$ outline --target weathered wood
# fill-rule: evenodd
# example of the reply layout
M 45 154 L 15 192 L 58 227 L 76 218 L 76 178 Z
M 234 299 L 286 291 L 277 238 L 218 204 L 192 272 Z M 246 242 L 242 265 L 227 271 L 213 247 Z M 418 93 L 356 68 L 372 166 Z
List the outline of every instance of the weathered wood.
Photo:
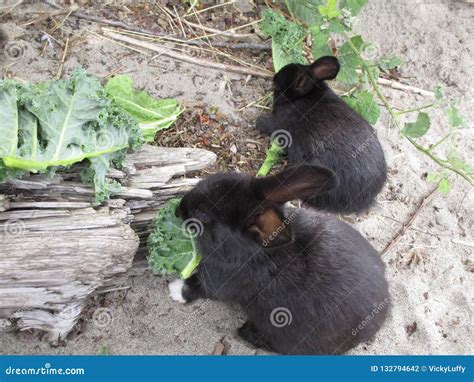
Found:
M 20 328 L 34 328 L 48 331 L 53 339 L 64 338 L 75 323 L 89 295 L 99 288 L 116 283 L 118 279 L 124 280 L 138 246 L 138 237 L 130 227 L 123 222 L 124 214 L 110 214 L 108 210 L 97 211 L 88 207 L 85 211 L 73 211 L 69 216 L 30 218 L 14 221 L 10 220 L 4 221 L 4 213 L 0 213 L 0 223 L 4 228 L 0 234 L 1 247 L 0 258 L 0 316 L 14 318 Z M 12 230 L 12 223 L 17 226 Z
M 39 329 L 48 332 L 52 340 L 64 338 L 71 330 L 91 294 L 126 288 L 130 269 L 138 249 L 140 254 L 137 259 L 143 272 L 146 239 L 150 231 L 150 223 L 159 208 L 167 199 L 182 194 L 199 180 L 181 178 L 187 173 L 203 169 L 215 161 L 215 154 L 199 149 L 145 146 L 141 151 L 127 155 L 122 170 L 113 170 L 107 175 L 123 184 L 122 191 L 99 207 L 93 207 L 93 190 L 79 181 L 80 166 L 50 178 L 40 175 L 34 175 L 0 184 L 0 328 Z

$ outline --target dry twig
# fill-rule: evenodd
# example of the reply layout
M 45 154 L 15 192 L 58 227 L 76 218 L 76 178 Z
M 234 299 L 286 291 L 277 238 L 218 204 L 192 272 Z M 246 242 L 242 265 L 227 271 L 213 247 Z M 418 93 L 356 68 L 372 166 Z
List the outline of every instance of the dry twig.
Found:
M 59 65 L 57 75 L 56 74 L 56 79 L 60 79 L 61 77 L 62 71 L 64 64 L 66 56 L 68 50 L 69 42 L 69 38 L 67 38 L 66 41 L 63 54 Z
M 415 211 L 411 216 L 407 222 L 403 224 L 401 228 L 397 233 L 385 247 L 381 252 L 380 255 L 383 256 L 396 246 L 408 229 L 413 223 L 417 217 L 423 209 L 434 197 L 436 195 L 437 187 L 432 190 L 426 195 L 425 195 Z
M 170 37 L 168 33 L 157 33 L 116 20 L 111 20 L 91 15 L 75 10 L 70 14 L 77 18 L 101 24 L 112 26 L 117 28 L 121 28 L 126 30 L 145 34 L 157 37 Z M 262 50 L 271 50 L 271 44 L 249 43 L 232 43 L 221 41 L 216 41 L 212 43 L 212 46 L 220 48 L 239 49 Z M 201 46 L 208 45 L 205 42 L 197 40 L 189 41 L 175 36 L 174 39 L 179 40 L 190 45 Z M 47 5 L 48 4 L 56 9 L 60 9 L 60 7 L 52 2 L 46 1 Z M 58 14 L 67 12 L 66 9 Z M 208 10 L 214 7 L 212 7 L 205 9 Z M 195 15 L 186 15 L 190 17 Z
M 211 68 L 224 71 L 248 75 L 248 74 L 256 76 L 271 78 L 273 77 L 273 73 L 269 71 L 262 69 L 246 68 L 246 67 L 230 65 L 210 61 L 185 55 L 163 47 L 158 46 L 154 44 L 136 39 L 116 33 L 105 31 L 104 35 L 116 40 L 153 51 L 159 53 L 160 55 L 164 55 L 190 63 L 205 67 Z
M 404 91 L 424 96 L 433 98 L 434 97 L 434 93 L 423 89 L 401 83 L 400 82 L 379 77 L 377 80 L 378 84 L 398 90 Z
M 191 27 L 200 29 L 206 32 L 212 33 L 206 36 L 210 36 L 219 35 L 229 37 L 236 39 L 249 38 L 255 35 L 250 33 L 244 34 L 239 34 L 232 31 L 243 28 L 260 22 L 260 19 L 253 22 L 240 26 L 229 29 L 230 30 L 221 31 L 210 27 L 204 26 L 200 23 L 196 24 L 183 19 L 184 23 Z M 198 38 L 204 38 L 205 36 L 202 36 Z

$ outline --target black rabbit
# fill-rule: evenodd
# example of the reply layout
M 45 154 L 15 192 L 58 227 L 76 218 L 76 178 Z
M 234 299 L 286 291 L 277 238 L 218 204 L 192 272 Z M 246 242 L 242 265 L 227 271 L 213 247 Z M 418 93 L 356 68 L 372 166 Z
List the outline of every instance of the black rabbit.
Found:
M 352 109 L 330 89 L 324 80 L 334 79 L 339 72 L 339 63 L 336 57 L 325 56 L 310 65 L 290 64 L 281 69 L 274 77 L 274 92 L 273 111 L 269 117 L 258 117 L 256 125 L 260 131 L 282 141 L 283 145 L 287 147 L 289 165 L 313 164 L 327 167 L 336 172 L 341 186 L 321 196 L 310 196 L 306 202 L 310 205 L 326 211 L 345 213 L 359 213 L 369 208 L 382 188 L 386 179 L 386 165 L 383 150 L 372 127 L 356 112 Z
M 186 280 L 175 280 L 169 284 L 171 297 L 176 301 L 189 302 L 199 298 L 209 298 L 242 305 L 249 320 L 237 331 L 241 337 L 255 346 L 284 354 L 341 354 L 363 341 L 369 340 L 383 324 L 390 304 L 387 283 L 384 277 L 384 265 L 375 249 L 352 227 L 334 217 L 309 210 L 284 207 L 284 202 L 297 198 L 305 198 L 314 194 L 320 195 L 335 188 L 339 182 L 332 171 L 316 166 L 305 165 L 295 168 L 289 168 L 274 176 L 259 178 L 237 173 L 223 173 L 210 176 L 199 182 L 194 189 L 185 194 L 175 213 L 185 219 L 199 219 L 202 223 L 202 230 L 196 240 L 203 259 L 194 275 Z

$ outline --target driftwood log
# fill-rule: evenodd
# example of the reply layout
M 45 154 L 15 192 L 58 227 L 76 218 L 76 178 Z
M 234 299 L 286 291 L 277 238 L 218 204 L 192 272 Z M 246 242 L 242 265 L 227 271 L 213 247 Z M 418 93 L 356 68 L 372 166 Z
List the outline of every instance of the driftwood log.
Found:
M 48 332 L 52 341 L 65 338 L 76 322 L 89 297 L 96 293 L 120 289 L 126 286 L 134 258 L 142 268 L 151 221 L 159 207 L 169 198 L 180 195 L 199 180 L 182 176 L 205 168 L 216 160 L 215 154 L 199 149 L 145 146 L 141 151 L 127 155 L 122 171 L 112 170 L 108 175 L 122 183 L 122 192 L 98 207 L 93 206 L 94 191 L 80 182 L 79 166 L 50 178 L 43 175 L 31 175 L 22 179 L 0 184 L 0 331 L 16 329 L 39 329 Z

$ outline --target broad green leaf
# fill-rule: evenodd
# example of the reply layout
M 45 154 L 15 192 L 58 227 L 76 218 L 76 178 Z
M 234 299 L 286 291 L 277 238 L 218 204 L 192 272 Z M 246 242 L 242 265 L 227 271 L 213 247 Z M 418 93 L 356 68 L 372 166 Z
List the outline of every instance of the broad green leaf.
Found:
M 96 162 L 95 158 L 105 161 L 111 156 L 125 151 L 129 148 L 137 148 L 141 146 L 143 139 L 136 122 L 126 113 L 111 104 L 98 80 L 86 75 L 85 71 L 76 69 L 68 80 L 54 80 L 34 85 L 14 84 L 8 81 L 0 81 L 0 181 L 21 176 L 22 172 L 32 172 L 53 173 L 58 166 L 69 166 L 87 159 L 92 162 Z M 101 188 L 106 186 L 106 171 L 101 171 L 91 176 L 91 183 L 95 183 L 97 193 L 105 194 Z
M 333 19 L 329 20 L 329 31 L 340 34 L 344 33 L 348 28 L 338 20 L 336 19 Z
M 142 130 L 145 140 L 150 142 L 153 141 L 157 132 L 167 128 L 173 124 L 184 109 L 175 99 L 156 99 L 152 97 L 145 91 L 135 91 L 133 87 L 133 81 L 130 77 L 123 75 L 119 75 L 110 79 L 104 87 L 109 97 L 138 121 L 140 129 Z
M 6 166 L 35 172 L 44 170 L 52 166 L 67 166 L 85 159 L 128 148 L 129 132 L 126 126 L 113 125 L 108 113 L 109 103 L 98 80 L 87 76 L 84 71 L 76 71 L 69 80 L 49 82 L 47 88 L 35 86 L 20 88 L 19 95 L 24 106 L 18 106 L 18 118 L 12 122 L 9 116 L 13 114 L 9 110 L 5 115 L 5 109 L 13 107 L 11 103 L 2 105 L 2 116 L 10 119 L 0 121 L 1 126 L 9 125 L 8 130 L 18 132 L 18 147 L 12 147 L 11 139 L 6 146 L 4 141 L 0 142 L 3 162 Z M 0 95 L 1 100 L 6 95 Z
M 383 57 L 378 61 L 378 65 L 382 70 L 387 71 L 391 69 L 393 69 L 403 64 L 403 60 L 398 57 L 394 56 L 390 57 Z
M 320 30 L 320 28 L 316 26 L 312 26 L 310 30 L 312 38 L 312 53 L 315 60 L 323 56 L 333 55 L 332 50 L 328 47 L 329 34 L 329 30 Z
M 294 55 L 290 52 L 284 50 L 280 44 L 279 45 L 274 39 L 272 42 L 272 58 L 275 72 L 277 72 L 281 69 L 287 65 L 291 63 L 302 63 L 299 57 Z
M 289 0 L 284 2 L 285 3 L 293 15 L 297 18 L 304 23 L 308 25 L 321 25 L 323 20 L 318 10 L 318 6 L 325 4 L 325 0 Z
M 416 122 L 410 123 L 405 123 L 405 126 L 403 130 L 404 135 L 413 138 L 417 138 L 421 137 L 426 134 L 430 126 L 430 119 L 428 114 L 424 112 L 418 113 Z
M 368 70 L 372 78 L 373 78 L 376 82 L 380 74 L 380 71 L 378 67 L 377 66 L 373 66 L 368 68 L 370 70 Z
M 447 152 L 447 158 L 449 162 L 454 169 L 463 171 L 465 173 L 470 176 L 473 176 L 473 169 L 461 156 L 454 146 L 451 145 L 448 149 Z
M 357 84 L 359 81 L 359 77 L 357 72 L 355 68 L 347 65 L 341 65 L 340 71 L 339 72 L 336 78 L 338 81 L 351 85 Z
M 358 75 L 356 69 L 361 67 L 361 62 L 359 57 L 352 49 L 347 40 L 339 49 L 337 54 L 340 64 L 340 70 L 338 75 L 336 79 L 341 82 L 348 84 L 354 84 L 358 83 Z M 356 49 L 359 50 L 363 43 L 361 36 L 353 36 L 351 40 Z
M 4 156 L 15 156 L 18 144 L 18 138 L 20 123 L 17 102 L 18 95 L 16 85 L 13 81 L 4 80 L 6 81 L 0 81 L 0 158 Z
M 447 156 L 449 162 L 455 169 L 459 170 L 464 168 L 465 164 L 464 160 L 461 157 L 458 151 L 452 146 L 448 147 Z
M 121 185 L 115 180 L 107 178 L 107 173 L 111 167 L 111 163 L 113 160 L 122 159 L 123 152 L 115 152 L 92 158 L 89 159 L 90 163 L 90 167 L 86 167 L 81 173 L 81 180 L 85 183 L 94 186 L 95 194 L 95 205 L 98 205 L 121 191 Z
M 450 192 L 451 187 L 449 179 L 447 177 L 443 177 L 440 181 L 438 185 L 438 189 L 441 194 L 445 196 Z
M 348 105 L 362 116 L 368 123 L 372 124 L 376 123 L 380 115 L 380 109 L 373 96 L 370 92 L 366 91 L 352 93 L 350 97 L 346 96 L 341 97 Z
M 148 262 L 153 273 L 160 274 L 175 274 L 185 279 L 190 277 L 195 268 L 199 265 L 201 258 L 193 237 L 186 233 L 186 228 L 184 223 L 175 213 L 176 209 L 180 202 L 180 199 L 170 199 L 158 213 L 152 224 L 152 231 L 147 241 L 148 253 Z M 198 219 L 192 224 L 200 225 Z M 202 225 L 197 229 L 202 229 Z
M 266 9 L 263 13 L 263 19 L 260 26 L 262 33 L 272 37 L 272 55 L 275 72 L 277 72 L 283 67 L 290 63 L 306 63 L 306 58 L 302 55 L 303 47 L 302 43 L 307 31 L 298 25 L 286 19 L 282 14 L 269 9 Z
M 452 102 L 450 108 L 445 111 L 445 112 L 447 116 L 451 127 L 454 128 L 462 126 L 463 127 L 465 126 L 465 122 L 464 117 L 462 117 L 459 113 L 459 111 L 456 106 L 455 102 Z
M 319 12 L 322 16 L 327 18 L 329 19 L 336 18 L 340 16 L 340 12 L 338 8 L 337 0 L 327 0 L 327 3 L 324 5 L 320 5 L 318 8 Z
M 366 4 L 367 0 L 341 0 L 340 3 L 340 8 L 343 9 L 347 9 L 354 16 L 358 14 L 365 4 Z

